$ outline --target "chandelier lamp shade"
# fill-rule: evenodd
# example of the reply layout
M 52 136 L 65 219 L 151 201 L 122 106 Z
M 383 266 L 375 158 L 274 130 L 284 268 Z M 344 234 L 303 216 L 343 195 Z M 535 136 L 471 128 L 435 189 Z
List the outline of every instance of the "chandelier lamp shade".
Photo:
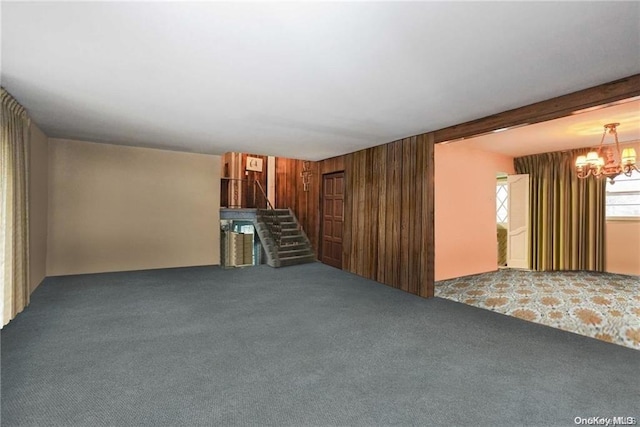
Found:
M 616 176 L 623 174 L 630 177 L 634 170 L 639 171 L 636 162 L 636 153 L 634 148 L 624 148 L 621 152 L 616 128 L 620 123 L 611 123 L 604 125 L 604 130 L 600 144 L 597 149 L 590 150 L 586 156 L 582 155 L 577 157 L 575 164 L 576 171 L 578 178 L 586 178 L 590 176 L 601 177 L 607 177 L 612 184 Z M 613 145 L 603 145 L 607 134 L 613 135 L 615 142 L 615 153 Z

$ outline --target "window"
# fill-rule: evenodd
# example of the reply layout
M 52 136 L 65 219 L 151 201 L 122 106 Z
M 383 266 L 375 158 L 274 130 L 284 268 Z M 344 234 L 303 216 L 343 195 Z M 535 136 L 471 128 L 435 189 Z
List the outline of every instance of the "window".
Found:
M 497 216 L 496 221 L 500 224 L 506 224 L 508 220 L 508 208 L 507 204 L 508 196 L 508 185 L 506 181 L 498 181 L 496 189 L 496 209 Z
M 620 175 L 615 178 L 615 183 L 611 184 L 608 180 L 606 184 L 606 216 L 608 219 L 623 218 L 636 218 L 640 219 L 640 173 L 634 171 L 631 176 Z

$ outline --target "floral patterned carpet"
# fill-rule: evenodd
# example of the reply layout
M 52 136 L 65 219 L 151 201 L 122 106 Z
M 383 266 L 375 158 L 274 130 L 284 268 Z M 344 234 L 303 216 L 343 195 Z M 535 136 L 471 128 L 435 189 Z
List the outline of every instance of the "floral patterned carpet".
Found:
M 640 277 L 605 273 L 574 271 L 570 272 L 538 272 L 504 269 L 493 272 L 436 282 L 435 296 L 440 297 L 491 310 L 523 319 L 640 350 Z

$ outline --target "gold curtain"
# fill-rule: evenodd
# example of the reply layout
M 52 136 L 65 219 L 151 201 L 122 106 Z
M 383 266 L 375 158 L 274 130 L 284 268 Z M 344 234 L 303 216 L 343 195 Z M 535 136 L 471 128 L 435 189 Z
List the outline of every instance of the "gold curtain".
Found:
M 1 96 L 0 175 L 0 254 L 2 303 L 2 325 L 4 326 L 28 305 L 30 292 L 29 275 L 29 228 L 28 207 L 29 119 L 25 110 L 4 88 L 0 88 Z
M 516 158 L 514 162 L 516 173 L 530 175 L 530 264 L 532 269 L 540 271 L 557 270 L 582 270 L 605 271 L 605 179 L 590 178 L 578 179 L 573 168 L 576 156 L 586 154 L 588 148 L 564 152 L 553 152 Z

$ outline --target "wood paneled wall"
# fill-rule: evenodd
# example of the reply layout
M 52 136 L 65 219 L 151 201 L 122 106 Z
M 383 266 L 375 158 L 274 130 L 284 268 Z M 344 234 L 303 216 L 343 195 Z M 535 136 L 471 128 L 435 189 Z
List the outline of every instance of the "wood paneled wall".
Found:
M 268 161 L 267 156 L 247 153 L 227 152 L 222 157 L 222 177 L 237 180 L 243 180 L 243 182 L 222 180 L 221 185 L 221 207 L 237 207 L 254 208 L 265 203 L 265 199 L 261 194 L 260 190 L 255 187 L 254 181 L 258 181 L 266 193 L 267 189 Z M 263 163 L 262 172 L 246 171 L 247 157 L 254 157 L 262 159 Z
M 434 239 L 433 180 L 433 139 L 428 135 L 420 135 L 350 154 L 345 160 L 347 184 L 345 214 L 345 245 L 343 261 L 344 269 L 417 295 L 433 296 L 433 243 Z
M 321 179 L 321 175 L 327 174 L 340 171 L 345 171 L 345 156 L 340 156 L 331 158 L 318 162 L 318 169 Z
M 291 207 L 298 217 L 311 241 L 317 254 L 320 247 L 320 205 L 322 174 L 345 171 L 345 213 L 343 235 L 343 270 L 425 297 L 433 297 L 434 269 L 434 193 L 433 134 L 425 134 L 313 163 L 313 174 L 310 191 L 302 191 L 302 160 L 276 159 L 276 203 L 278 207 Z
M 245 186 L 243 206 L 254 207 L 254 200 L 261 205 L 264 199 L 259 189 L 254 189 L 253 182 L 258 181 L 266 193 L 267 189 L 268 163 L 267 156 L 254 154 L 242 153 L 241 156 L 241 169 L 239 178 L 248 180 L 248 184 Z M 262 172 L 250 171 L 246 171 L 247 157 L 261 158 L 263 162 L 262 167 Z
M 275 202 L 276 208 L 291 208 L 297 217 L 305 232 L 309 238 L 314 248 L 316 255 L 318 246 L 319 214 L 319 183 L 317 167 L 318 167 L 318 162 L 310 162 L 310 165 L 312 174 L 308 191 L 304 191 L 302 178 L 303 166 L 304 161 L 295 159 L 282 158 L 278 157 L 276 160 L 276 195 Z

